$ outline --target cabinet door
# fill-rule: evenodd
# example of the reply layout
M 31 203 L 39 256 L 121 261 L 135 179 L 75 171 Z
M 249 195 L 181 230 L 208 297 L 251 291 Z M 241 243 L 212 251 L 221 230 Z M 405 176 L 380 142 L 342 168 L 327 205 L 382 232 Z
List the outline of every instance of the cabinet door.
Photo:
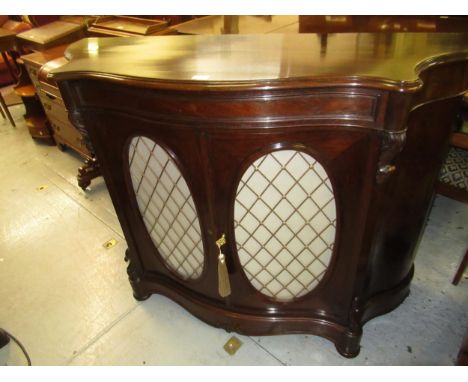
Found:
M 200 156 L 197 132 L 166 125 L 145 122 L 139 119 L 130 118 L 128 122 L 132 129 L 123 148 L 124 154 L 124 170 L 129 201 L 131 206 L 129 213 L 129 227 L 145 271 L 164 277 L 195 290 L 212 290 L 204 286 L 209 282 L 209 255 L 210 249 L 207 238 L 209 229 L 208 209 L 206 200 L 204 171 Z
M 256 159 L 244 172 L 237 188 L 234 206 L 234 230 L 237 254 L 242 267 L 249 281 L 256 290 L 276 301 L 288 302 L 308 294 L 318 285 L 329 267 L 336 236 L 336 205 L 333 188 L 328 174 L 320 163 L 304 150 L 283 149 L 270 152 Z
M 176 161 L 168 150 L 151 138 L 141 135 L 136 135 L 131 139 L 128 150 L 129 170 L 133 189 L 140 214 L 146 229 L 164 264 L 177 276 L 183 280 L 195 280 L 201 276 L 204 266 L 204 251 L 200 223 L 192 194 L 183 175 Z
M 206 237 L 209 226 L 205 187 L 205 177 L 199 149 L 198 132 L 189 128 L 154 122 L 140 117 L 107 111 L 102 113 L 91 112 L 85 115 L 88 130 L 93 142 L 97 143 L 96 153 L 105 173 L 105 179 L 125 235 L 133 259 L 147 275 L 189 287 L 195 291 L 202 290 L 207 281 L 209 260 L 205 254 L 211 250 L 206 244 Z M 107 144 L 111 138 L 112 144 Z
M 375 181 L 375 167 L 379 145 L 377 134 L 367 129 L 312 126 L 297 128 L 277 128 L 267 134 L 259 128 L 234 132 L 227 129 L 210 132 L 206 143 L 210 150 L 210 166 L 213 176 L 214 214 L 215 228 L 219 234 L 226 232 L 226 254 L 232 292 L 229 301 L 239 309 L 258 309 L 302 313 L 316 309 L 316 314 L 333 316 L 345 320 L 348 314 L 346 308 L 351 302 L 363 235 L 366 211 L 368 207 L 370 189 Z

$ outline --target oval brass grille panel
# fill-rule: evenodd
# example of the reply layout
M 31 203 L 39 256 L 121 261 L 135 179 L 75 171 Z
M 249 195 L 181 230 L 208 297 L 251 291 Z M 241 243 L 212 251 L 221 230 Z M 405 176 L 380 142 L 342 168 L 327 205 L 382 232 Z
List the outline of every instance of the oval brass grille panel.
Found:
M 203 271 L 204 255 L 200 226 L 193 199 L 186 182 L 176 164 L 166 151 L 152 140 L 145 137 L 140 136 L 132 139 L 129 149 L 129 161 L 131 178 L 141 216 L 154 244 L 163 258 L 168 267 L 174 271 L 183 279 L 197 279 Z
M 234 209 L 236 245 L 240 261 L 249 280 L 255 288 L 262 293 L 279 301 L 288 301 L 306 294 L 316 287 L 322 278 L 330 262 L 335 239 L 336 223 L 336 209 L 334 195 L 328 175 L 321 164 L 308 154 L 293 150 L 282 150 L 265 155 L 254 162 L 245 172 L 238 187 Z

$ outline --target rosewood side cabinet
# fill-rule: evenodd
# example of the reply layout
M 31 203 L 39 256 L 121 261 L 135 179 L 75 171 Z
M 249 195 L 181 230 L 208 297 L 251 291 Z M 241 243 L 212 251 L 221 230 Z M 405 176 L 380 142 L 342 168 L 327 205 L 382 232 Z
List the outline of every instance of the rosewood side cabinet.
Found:
M 464 93 L 468 88 L 468 34 L 351 34 L 330 35 L 324 48 L 318 34 L 273 35 L 173 36 L 137 38 L 87 38 L 71 45 L 64 54 L 70 62 L 50 72 L 58 84 L 73 123 L 91 139 L 127 242 L 128 275 L 136 298 L 142 300 L 154 293 L 165 294 L 208 324 L 249 335 L 308 333 L 329 338 L 344 357 L 357 356 L 364 323 L 397 307 L 408 294 L 414 270 L 414 254 L 432 201 L 434 185 L 448 148 L 448 139 Z

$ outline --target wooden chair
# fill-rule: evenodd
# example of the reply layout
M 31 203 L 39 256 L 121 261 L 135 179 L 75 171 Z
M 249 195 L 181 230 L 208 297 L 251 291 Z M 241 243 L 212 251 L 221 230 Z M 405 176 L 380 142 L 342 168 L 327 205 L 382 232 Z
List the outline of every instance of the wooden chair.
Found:
M 468 332 L 465 336 L 464 340 L 459 351 L 456 364 L 458 366 L 468 366 Z
M 462 99 L 462 107 L 457 126 L 457 131 L 453 132 L 450 138 L 450 147 L 449 152 L 439 177 L 439 180 L 436 186 L 436 191 L 440 194 L 464 203 L 468 203 L 468 118 L 468 93 L 465 93 Z
M 468 203 L 468 134 L 461 132 L 453 132 L 450 138 L 450 149 L 445 163 L 442 169 L 436 188 L 437 193 L 459 201 L 464 203 Z
M 437 193 L 459 201 L 464 203 L 468 203 L 468 134 L 463 131 L 463 124 L 468 124 L 468 93 L 465 93 L 462 101 L 463 105 L 460 119 L 459 130 L 453 133 L 450 138 L 450 149 L 445 163 L 440 174 L 436 189 Z M 459 266 L 452 282 L 453 285 L 458 285 L 468 265 L 468 250 L 467 250 Z
M 21 51 L 16 42 L 16 34 L 32 28 L 29 24 L 19 21 L 12 20 L 5 16 L 0 16 L 0 52 L 2 59 L 2 64 L 4 63 L 11 77 L 13 84 L 17 84 L 21 70 L 16 62 L 16 59 Z M 15 127 L 15 123 L 13 118 L 8 109 L 9 106 L 21 104 L 21 99 L 12 92 L 10 94 L 3 96 L 0 91 L 0 113 L 4 119 L 7 117 L 11 124 Z
M 8 71 L 10 76 L 15 84 L 18 80 L 20 68 L 16 62 L 16 60 L 23 51 L 23 49 L 17 44 L 15 36 L 17 34 L 25 31 L 31 29 L 31 25 L 21 21 L 10 20 L 8 16 L 0 16 L 0 27 L 2 32 L 0 34 L 1 39 L 0 46 L 2 60 L 0 62 L 2 67 L 4 66 Z M 11 83 L 6 77 L 4 81 Z

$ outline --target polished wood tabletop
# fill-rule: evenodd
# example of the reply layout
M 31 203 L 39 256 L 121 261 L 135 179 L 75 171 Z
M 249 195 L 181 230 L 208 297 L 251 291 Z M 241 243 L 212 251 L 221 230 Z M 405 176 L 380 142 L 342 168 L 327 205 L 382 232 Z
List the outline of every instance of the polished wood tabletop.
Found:
M 43 26 L 31 29 L 22 33 L 18 34 L 18 38 L 42 44 L 46 44 L 52 41 L 65 36 L 69 34 L 83 29 L 82 25 L 60 21 L 55 21 L 50 23 Z
M 377 83 L 382 86 L 411 90 L 420 87 L 417 72 L 440 59 L 447 62 L 468 57 L 468 34 L 444 33 L 433 33 L 359 34 L 344 33 L 331 35 L 325 40 L 318 34 L 293 34 L 174 36 L 115 38 L 90 38 L 81 40 L 71 45 L 64 54 L 71 62 L 50 73 L 58 78 L 70 78 L 85 75 L 141 79 L 148 79 L 154 82 L 164 82 L 168 86 L 179 83 L 201 86 L 264 86 L 271 82 L 291 83 L 295 80 L 311 79 L 316 81 L 345 79 L 348 83 L 354 79 Z
M 39 51 L 31 53 L 21 56 L 21 60 L 32 63 L 39 67 L 47 63 L 52 60 L 54 60 L 60 57 L 63 57 L 64 53 L 68 46 L 69 45 L 59 45 L 61 46 L 54 47 L 43 51 Z
M 68 44 L 74 41 L 76 41 L 85 36 L 85 25 L 62 21 L 54 21 L 42 26 L 34 28 L 18 34 L 17 37 L 19 44 L 23 47 L 37 51 L 43 51 L 59 45 Z
M 194 19 L 174 26 L 173 28 L 180 34 L 247 34 L 256 33 L 260 34 L 269 33 L 283 33 L 284 30 L 288 33 L 298 33 L 299 29 L 299 16 L 295 15 L 252 16 L 245 15 L 239 16 L 230 15 L 230 16 L 214 15 Z
M 382 16 L 340 15 L 328 16 L 296 15 L 251 16 L 247 15 L 213 15 L 194 19 L 174 26 L 173 28 L 180 34 L 238 34 L 261 33 L 304 33 L 379 32 L 457 32 L 468 31 L 468 21 L 466 16 Z

